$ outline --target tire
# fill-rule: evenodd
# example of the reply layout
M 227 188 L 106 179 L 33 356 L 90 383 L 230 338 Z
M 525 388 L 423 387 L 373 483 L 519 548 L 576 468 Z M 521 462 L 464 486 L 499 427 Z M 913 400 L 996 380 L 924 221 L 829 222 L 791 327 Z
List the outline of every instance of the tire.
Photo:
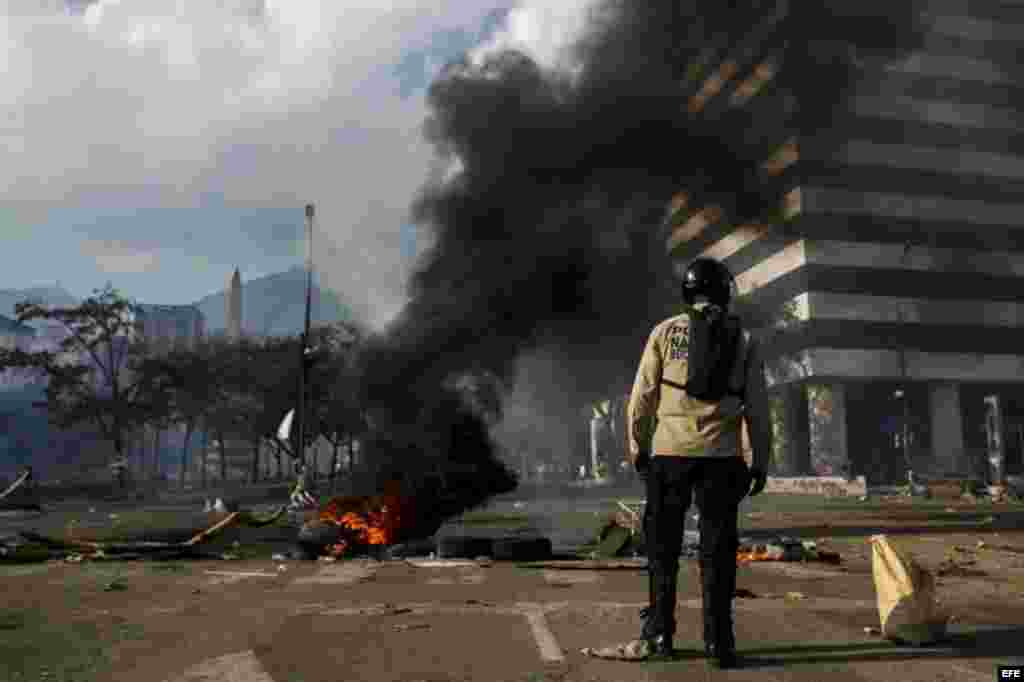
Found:
M 439 558 L 457 558 L 474 559 L 481 556 L 493 556 L 493 548 L 494 542 L 491 538 L 479 537 L 448 536 L 439 539 L 437 543 L 437 551 Z
M 532 538 L 503 538 L 493 541 L 493 555 L 496 560 L 537 561 L 550 559 L 552 555 L 552 544 L 549 538 L 543 537 L 536 537 Z
M 338 542 L 342 537 L 341 529 L 336 525 L 319 521 L 306 522 L 300 530 L 296 541 L 298 546 L 302 548 L 307 555 L 319 556 L 327 546 Z
M 430 539 L 426 539 L 397 544 L 391 546 L 391 556 L 395 558 L 406 558 L 422 556 L 426 556 L 437 551 L 437 541 Z

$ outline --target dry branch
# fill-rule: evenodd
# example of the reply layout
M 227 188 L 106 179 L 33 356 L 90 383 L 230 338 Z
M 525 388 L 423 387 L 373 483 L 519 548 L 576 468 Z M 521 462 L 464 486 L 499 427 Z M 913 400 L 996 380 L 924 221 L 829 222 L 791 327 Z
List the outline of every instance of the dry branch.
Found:
M 0 500 L 4 499 L 10 494 L 20 487 L 31 477 L 31 470 L 26 470 L 4 491 L 0 495 Z
M 196 535 L 192 538 L 183 544 L 183 546 L 192 546 L 204 540 L 238 521 L 242 512 L 233 512 L 217 523 Z
M 169 557 L 194 554 L 194 547 L 228 527 L 240 522 L 249 527 L 264 527 L 277 521 L 287 511 L 287 504 L 267 517 L 261 518 L 247 512 L 234 512 L 182 543 L 143 541 L 127 543 L 106 543 L 65 539 L 55 539 L 29 531 L 21 531 L 20 535 L 30 541 L 39 543 L 51 548 L 69 550 L 92 554 L 100 553 L 110 556 L 115 555 L 119 558 L 140 558 L 144 556 L 165 556 Z

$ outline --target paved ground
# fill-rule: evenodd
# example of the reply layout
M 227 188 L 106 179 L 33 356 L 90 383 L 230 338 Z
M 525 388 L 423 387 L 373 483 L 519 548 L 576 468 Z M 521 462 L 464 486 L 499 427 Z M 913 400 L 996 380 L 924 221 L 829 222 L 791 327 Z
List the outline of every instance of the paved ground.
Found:
M 953 642 L 943 648 L 899 648 L 863 631 L 879 622 L 864 545 L 846 546 L 847 566 L 837 568 L 819 564 L 759 564 L 740 568 L 739 585 L 758 596 L 736 600 L 737 634 L 741 651 L 751 659 L 751 669 L 712 673 L 698 656 L 700 604 L 695 587 L 695 565 L 683 563 L 679 601 L 678 661 L 654 663 L 609 662 L 585 658 L 578 650 L 627 640 L 636 636 L 647 584 L 640 570 L 537 570 L 511 564 L 414 566 L 406 562 L 347 561 L 334 563 L 206 562 L 187 564 L 179 572 L 157 571 L 143 563 L 124 564 L 119 571 L 127 590 L 106 592 L 82 566 L 54 563 L 11 574 L 0 585 L 0 600 L 8 609 L 37 609 L 101 627 L 136 628 L 135 637 L 109 638 L 112 664 L 90 676 L 64 679 L 137 682 L 313 682 L 345 680 L 424 682 L 511 682 L 711 679 L 732 680 L 871 680 L 993 680 L 996 663 L 1021 662 L 1024 622 L 1021 585 L 1014 579 L 942 577 L 939 593 L 956 617 Z M 1021 574 L 1022 559 L 1010 556 L 997 559 Z M 5 677 L 0 662 L 0 679 L 37 681 L 46 676 Z M 967 536 L 946 538 L 950 542 L 969 542 Z
M 535 570 L 498 562 L 488 565 L 417 567 L 405 562 L 350 561 L 333 563 L 250 561 L 67 564 L 62 562 L 2 568 L 0 583 L 0 682 L 311 682 L 349 680 L 372 682 L 610 682 L 681 679 L 814 681 L 835 677 L 848 680 L 992 680 L 997 663 L 1024 662 L 1024 532 L 1020 509 L 979 507 L 955 501 L 927 506 L 907 500 L 832 509 L 824 503 L 788 506 L 770 501 L 743 508 L 744 532 L 792 534 L 819 540 L 845 557 L 841 568 L 818 564 L 759 564 L 741 568 L 739 585 L 757 596 L 736 600 L 738 641 L 752 667 L 740 671 L 709 672 L 698 655 L 700 610 L 694 563 L 684 562 L 679 598 L 677 660 L 657 663 L 620 663 L 585 658 L 578 650 L 631 640 L 640 631 L 639 609 L 646 600 L 646 578 L 640 570 Z M 879 624 L 865 536 L 883 530 L 939 575 L 938 592 L 955 617 L 952 641 L 944 647 L 902 649 L 864 631 Z M 561 548 L 577 545 L 593 536 L 592 526 L 558 527 L 556 514 L 572 510 L 600 521 L 602 499 L 583 499 L 497 500 L 489 511 L 508 514 L 523 510 L 537 516 L 532 522 Z M 107 508 L 95 513 L 110 522 Z M 125 589 L 108 589 L 114 579 Z

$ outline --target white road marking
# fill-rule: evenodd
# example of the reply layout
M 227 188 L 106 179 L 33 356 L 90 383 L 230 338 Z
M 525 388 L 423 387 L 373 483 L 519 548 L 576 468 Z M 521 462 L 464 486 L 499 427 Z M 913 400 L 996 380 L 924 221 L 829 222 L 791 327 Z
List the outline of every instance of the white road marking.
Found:
M 962 679 L 980 682 L 988 682 L 991 680 L 991 676 L 982 673 L 973 668 L 956 663 L 951 662 L 947 665 L 955 670 L 961 675 L 963 675 Z
M 281 574 L 275 573 L 253 572 L 238 572 L 224 571 L 206 570 L 205 573 L 209 575 L 213 575 L 231 577 L 237 577 L 241 578 L 246 577 L 277 577 Z
M 370 563 L 338 562 L 326 565 L 313 575 L 298 578 L 292 583 L 296 585 L 317 584 L 348 584 L 371 578 L 375 575 L 376 571 Z
M 574 571 L 552 570 L 543 570 L 542 574 L 545 580 L 550 584 L 560 585 L 571 584 L 582 584 L 595 583 L 600 580 L 600 575 L 595 571 Z
M 274 680 L 263 667 L 252 650 L 247 650 L 210 659 L 188 669 L 180 675 L 169 679 L 168 682 L 274 682 Z
M 538 646 L 542 659 L 547 662 L 564 662 L 564 655 L 546 621 L 544 608 L 539 605 L 533 605 L 524 612 Z
M 446 559 L 430 560 L 425 560 L 407 559 L 406 563 L 419 568 L 446 568 L 469 567 L 478 567 L 480 562 L 469 560 Z

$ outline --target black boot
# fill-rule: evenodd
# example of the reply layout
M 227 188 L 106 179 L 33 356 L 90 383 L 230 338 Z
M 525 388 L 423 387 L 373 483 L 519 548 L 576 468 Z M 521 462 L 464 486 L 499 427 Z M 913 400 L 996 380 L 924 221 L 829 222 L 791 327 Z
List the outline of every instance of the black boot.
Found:
M 653 655 L 660 657 L 672 655 L 672 640 L 676 627 L 675 611 L 676 607 L 676 575 L 673 569 L 678 570 L 678 566 L 674 566 L 671 561 L 655 561 L 650 574 L 652 599 L 649 606 L 640 610 L 640 615 L 644 621 L 640 637 L 650 643 Z
M 717 642 L 705 643 L 705 654 L 712 666 L 718 669 L 732 669 L 738 667 L 738 661 L 734 644 L 720 645 Z
M 705 648 L 705 653 L 711 665 L 722 670 L 738 667 L 735 645 L 732 614 L 732 593 L 735 589 L 735 570 L 730 571 L 728 564 L 723 571 L 707 561 L 703 574 L 702 604 Z

